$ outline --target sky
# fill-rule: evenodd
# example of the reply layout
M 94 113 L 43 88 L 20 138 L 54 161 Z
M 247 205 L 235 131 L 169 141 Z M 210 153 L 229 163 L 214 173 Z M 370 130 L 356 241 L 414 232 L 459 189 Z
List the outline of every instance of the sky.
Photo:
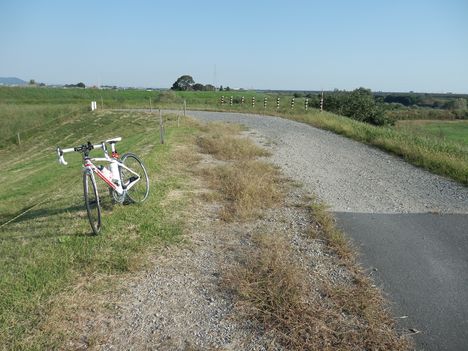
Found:
M 249 89 L 309 90 L 354 89 L 362 86 L 377 91 L 407 91 L 468 93 L 468 0 L 369 0 L 249 1 L 239 0 L 232 2 L 222 1 L 92 0 L 0 0 L 0 77 L 13 77 L 51 84 L 63 84 L 83 82 L 87 85 L 110 85 L 167 88 L 181 75 L 190 74 L 196 82 Z

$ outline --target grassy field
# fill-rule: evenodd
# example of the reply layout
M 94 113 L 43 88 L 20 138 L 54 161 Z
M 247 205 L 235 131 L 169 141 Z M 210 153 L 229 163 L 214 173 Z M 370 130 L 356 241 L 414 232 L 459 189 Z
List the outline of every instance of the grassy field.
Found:
M 452 121 L 444 121 L 417 120 L 413 121 L 399 121 L 396 126 L 398 129 L 420 135 L 432 136 L 441 140 L 462 144 L 468 147 L 468 120 Z
M 1 349 L 52 349 L 61 344 L 61 339 L 46 322 L 49 309 L 58 302 L 54 299 L 62 292 L 86 277 L 101 275 L 110 276 L 134 270 L 141 264 L 144 251 L 162 244 L 176 240 L 181 231 L 181 222 L 170 218 L 170 211 L 181 203 L 162 203 L 169 191 L 182 187 L 184 183 L 180 176 L 169 169 L 173 166 L 173 159 L 169 160 L 172 142 L 194 132 L 190 127 L 173 128 L 175 122 L 168 122 L 166 145 L 159 145 L 159 128 L 154 115 L 141 113 L 120 113 L 103 111 L 96 113 L 86 112 L 73 114 L 62 118 L 45 128 L 40 128 L 19 147 L 15 145 L 0 149 L 0 157 L 5 170 L 0 177 L 3 185 L 0 190 L 0 223 L 4 223 L 26 210 L 31 209 L 13 222 L 0 228 L 0 341 Z M 103 233 L 96 237 L 90 236 L 90 229 L 83 203 L 80 155 L 70 154 L 68 167 L 61 166 L 57 163 L 54 149 L 57 144 L 63 147 L 78 145 L 89 140 L 95 142 L 120 135 L 124 140 L 117 145 L 120 152 L 133 151 L 142 157 L 148 169 L 151 185 L 149 198 L 143 205 L 113 206 L 107 193 L 101 188 L 104 200 Z

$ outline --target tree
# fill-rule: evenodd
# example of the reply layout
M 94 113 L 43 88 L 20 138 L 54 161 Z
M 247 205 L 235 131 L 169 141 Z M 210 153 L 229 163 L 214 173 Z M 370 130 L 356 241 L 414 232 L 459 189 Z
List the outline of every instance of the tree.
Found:
M 199 83 L 196 83 L 192 85 L 192 89 L 196 91 L 200 91 L 204 90 L 205 86 L 203 84 Z
M 383 113 L 381 106 L 377 104 L 371 90 L 363 88 L 353 90 L 352 92 L 339 91 L 335 91 L 331 94 L 325 95 L 325 102 L 324 100 L 325 109 L 354 119 L 360 121 L 378 125 L 382 125 L 388 123 Z
M 183 75 L 176 80 L 171 88 L 172 90 L 181 91 L 191 90 L 193 85 L 196 83 L 190 75 Z
M 354 119 L 365 122 L 378 125 L 385 124 L 385 121 L 383 117 L 383 112 L 376 103 L 373 95 L 370 89 L 366 89 L 361 87 L 352 91 L 347 97 L 345 106 L 343 108 L 343 114 Z
M 214 86 L 210 84 L 207 84 L 204 86 L 204 90 L 207 91 L 214 91 L 216 90 L 215 86 Z
M 83 88 L 85 88 L 85 84 L 82 82 L 80 82 L 76 84 L 76 87 Z
M 447 109 L 454 110 L 466 110 L 467 108 L 467 100 L 463 98 L 459 98 L 457 99 L 453 99 L 447 102 L 444 107 Z
M 29 84 L 30 85 L 35 85 L 36 83 L 34 79 L 30 79 Z

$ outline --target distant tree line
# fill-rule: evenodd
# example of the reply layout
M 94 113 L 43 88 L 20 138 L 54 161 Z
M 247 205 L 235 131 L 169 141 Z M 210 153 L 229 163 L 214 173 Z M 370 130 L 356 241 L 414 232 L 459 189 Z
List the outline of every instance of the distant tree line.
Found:
M 68 88 L 85 88 L 85 84 L 81 82 L 80 82 L 76 84 L 66 84 L 65 87 Z
M 463 110 L 467 108 L 467 101 L 465 98 L 457 97 L 450 97 L 447 95 L 438 98 L 431 94 L 421 94 L 412 93 L 408 94 L 390 94 L 383 96 L 378 95 L 378 99 L 384 103 L 388 103 L 399 104 L 408 107 L 416 106 L 421 107 L 425 107 L 442 109 L 455 110 Z
M 324 109 L 328 111 L 349 117 L 360 121 L 370 123 L 376 125 L 393 124 L 395 120 L 408 118 L 415 119 L 437 118 L 438 119 L 468 119 L 468 113 L 467 99 L 458 96 L 452 97 L 448 94 L 437 96 L 429 94 L 404 93 L 400 94 L 393 94 L 373 93 L 371 90 L 361 87 L 350 92 L 337 90 L 330 92 L 324 94 Z M 307 94 L 306 97 L 309 97 L 309 105 L 318 108 L 320 107 L 320 94 Z
M 200 83 L 196 83 L 192 77 L 193 76 L 187 75 L 182 75 L 184 76 L 179 77 L 174 83 L 171 88 L 171 90 L 180 91 L 215 91 L 216 89 L 214 85 L 208 84 L 205 85 Z

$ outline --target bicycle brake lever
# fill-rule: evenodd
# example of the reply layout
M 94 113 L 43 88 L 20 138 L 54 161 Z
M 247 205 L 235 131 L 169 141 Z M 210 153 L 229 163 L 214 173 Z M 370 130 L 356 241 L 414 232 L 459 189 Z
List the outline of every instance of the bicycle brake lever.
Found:
M 65 165 L 69 164 L 64 160 L 63 153 L 60 148 L 57 148 L 58 160 L 59 164 Z

